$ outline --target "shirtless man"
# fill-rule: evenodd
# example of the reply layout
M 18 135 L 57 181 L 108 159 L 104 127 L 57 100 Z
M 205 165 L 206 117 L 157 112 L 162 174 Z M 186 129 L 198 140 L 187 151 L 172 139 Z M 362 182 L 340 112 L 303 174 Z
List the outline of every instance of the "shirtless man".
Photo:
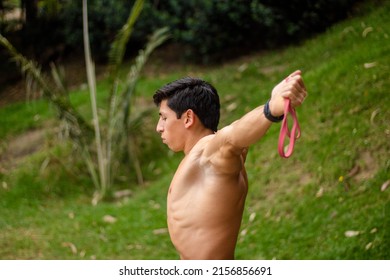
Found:
M 307 95 L 300 71 L 296 71 L 287 78 L 274 87 L 268 105 L 270 110 L 264 110 L 264 106 L 260 106 L 245 115 L 240 119 L 217 131 L 220 105 L 217 92 L 213 86 L 204 81 L 192 78 L 184 78 L 168 84 L 158 90 L 153 97 L 155 104 L 159 106 L 159 119 L 156 129 L 161 135 L 162 141 L 174 152 L 183 151 L 185 156 L 178 167 L 170 185 L 167 198 L 167 218 L 170 237 L 181 259 L 234 259 L 234 253 L 243 213 L 245 201 L 248 189 L 248 182 L 244 165 L 248 147 L 258 141 L 266 132 L 274 121 L 283 114 L 285 98 L 289 98 L 293 107 L 300 106 Z

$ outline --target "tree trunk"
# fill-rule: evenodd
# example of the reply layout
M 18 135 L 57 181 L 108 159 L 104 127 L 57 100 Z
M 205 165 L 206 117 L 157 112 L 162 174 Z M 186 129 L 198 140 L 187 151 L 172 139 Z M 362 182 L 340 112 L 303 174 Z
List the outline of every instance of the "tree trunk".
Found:
M 37 18 L 38 14 L 38 0 L 21 0 L 21 4 L 22 8 L 25 12 L 25 19 L 26 21 L 25 23 L 28 27 L 30 24 L 34 24 Z

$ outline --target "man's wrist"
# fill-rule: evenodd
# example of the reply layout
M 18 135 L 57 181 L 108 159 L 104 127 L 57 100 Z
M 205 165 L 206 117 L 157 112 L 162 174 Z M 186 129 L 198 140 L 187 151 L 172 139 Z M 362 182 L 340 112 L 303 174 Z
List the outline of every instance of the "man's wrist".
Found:
M 283 120 L 284 116 L 283 114 L 280 116 L 275 116 L 271 114 L 269 103 L 270 101 L 268 100 L 264 106 L 264 115 L 269 121 L 274 122 L 279 122 Z

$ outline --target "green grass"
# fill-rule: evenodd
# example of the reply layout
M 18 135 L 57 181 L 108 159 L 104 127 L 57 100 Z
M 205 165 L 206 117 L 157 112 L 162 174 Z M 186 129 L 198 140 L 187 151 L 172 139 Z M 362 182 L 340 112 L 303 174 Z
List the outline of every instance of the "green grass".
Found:
M 196 75 L 211 81 L 219 91 L 223 108 L 220 128 L 256 106 L 265 102 L 274 84 L 295 69 L 302 69 L 309 96 L 303 106 L 297 110 L 303 134 L 291 159 L 281 159 L 277 153 L 278 125 L 274 125 L 263 139 L 251 148 L 247 161 L 250 188 L 236 252 L 236 259 L 390 259 L 390 186 L 382 192 L 381 187 L 390 177 L 390 93 L 390 3 L 378 7 L 367 5 L 370 11 L 330 28 L 327 32 L 300 45 L 265 53 L 255 54 L 218 66 L 204 68 L 192 66 L 178 67 L 169 72 L 163 71 L 164 65 L 142 79 L 138 88 L 138 95 L 149 100 L 156 89 L 165 83 L 183 76 Z M 110 200 L 91 206 L 93 186 L 82 163 L 74 163 L 75 156 L 67 143 L 55 140 L 52 124 L 53 113 L 43 100 L 27 104 L 13 104 L 0 109 L 2 143 L 0 151 L 5 151 L 9 140 L 29 129 L 45 127 L 50 131 L 44 149 L 27 158 L 14 167 L 0 171 L 0 259 L 178 259 L 177 255 L 166 232 L 166 193 L 171 178 L 180 159 L 180 155 L 173 155 L 160 144 L 152 147 L 142 163 L 148 181 L 145 187 L 137 187 L 127 177 L 116 183 L 116 189 L 133 189 L 131 198 Z M 79 91 L 72 94 L 72 100 L 88 115 L 87 92 Z M 150 130 L 152 140 L 156 118 L 148 120 L 144 130 Z M 116 218 L 113 224 L 104 220 L 107 215 Z M 347 237 L 347 231 L 354 231 L 357 236 Z M 98 88 L 109 88 L 103 80 Z M 101 91 L 100 102 L 104 102 L 105 98 Z

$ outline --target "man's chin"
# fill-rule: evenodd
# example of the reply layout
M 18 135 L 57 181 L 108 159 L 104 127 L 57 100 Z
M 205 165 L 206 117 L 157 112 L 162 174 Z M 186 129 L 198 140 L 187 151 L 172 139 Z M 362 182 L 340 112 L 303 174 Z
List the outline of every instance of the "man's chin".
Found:
M 180 149 L 174 148 L 170 146 L 167 144 L 168 148 L 173 152 L 176 153 L 182 151 Z

